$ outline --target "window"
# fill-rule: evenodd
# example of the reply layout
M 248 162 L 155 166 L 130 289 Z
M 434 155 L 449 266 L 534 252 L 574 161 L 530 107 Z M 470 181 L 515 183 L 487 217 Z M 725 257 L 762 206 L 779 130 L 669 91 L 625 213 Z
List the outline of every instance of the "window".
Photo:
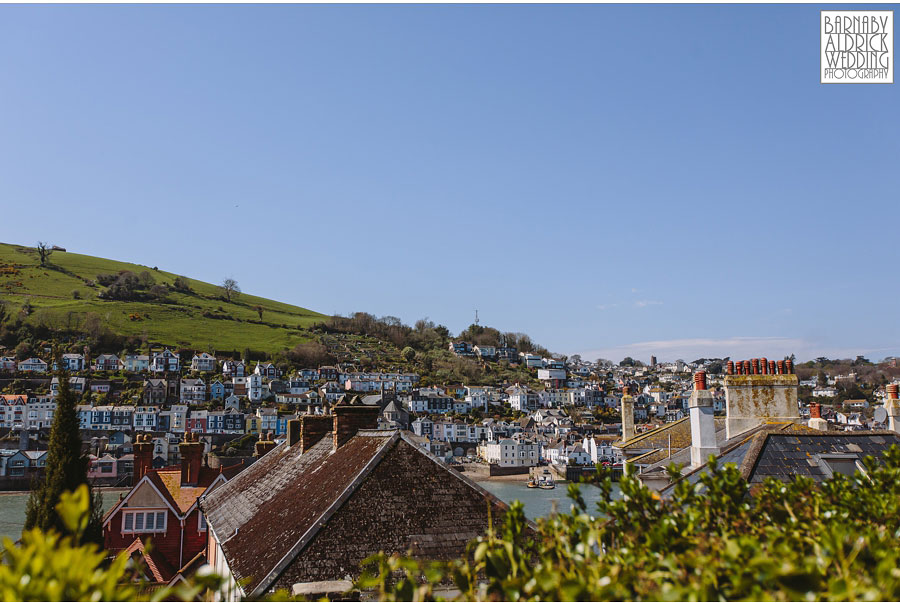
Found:
M 198 529 L 201 531 L 206 531 L 207 529 L 207 521 L 206 523 L 205 515 L 201 512 L 200 514 L 199 512 Z
M 167 513 L 164 511 L 123 511 L 123 532 L 132 533 L 164 532 L 166 529 L 166 517 Z

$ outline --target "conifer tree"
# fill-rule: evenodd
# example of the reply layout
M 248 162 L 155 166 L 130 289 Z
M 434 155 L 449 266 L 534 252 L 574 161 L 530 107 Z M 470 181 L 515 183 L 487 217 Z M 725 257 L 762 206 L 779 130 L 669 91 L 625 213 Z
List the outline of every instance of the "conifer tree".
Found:
M 55 357 L 58 368 L 56 374 L 59 384 L 56 400 L 57 405 L 51 430 L 43 482 L 34 484 L 27 506 L 25 529 L 37 528 L 45 531 L 54 530 L 61 534 L 67 533 L 66 526 L 56 509 L 64 492 L 73 492 L 82 484 L 90 486 L 87 479 L 88 459 L 83 453 L 76 408 L 75 397 L 70 389 L 68 372 L 64 369 L 61 357 L 57 353 Z M 81 542 L 95 542 L 102 545 L 101 507 L 98 495 L 91 500 L 91 521 L 81 537 Z

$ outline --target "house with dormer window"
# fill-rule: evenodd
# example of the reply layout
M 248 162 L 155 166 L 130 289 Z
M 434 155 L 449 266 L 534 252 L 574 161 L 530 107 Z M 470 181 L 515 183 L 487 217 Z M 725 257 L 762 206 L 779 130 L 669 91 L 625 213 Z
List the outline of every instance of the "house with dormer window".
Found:
M 154 354 L 150 363 L 150 371 L 156 373 L 162 373 L 171 372 L 175 373 L 180 372 L 180 359 L 178 355 L 167 348 L 160 353 Z

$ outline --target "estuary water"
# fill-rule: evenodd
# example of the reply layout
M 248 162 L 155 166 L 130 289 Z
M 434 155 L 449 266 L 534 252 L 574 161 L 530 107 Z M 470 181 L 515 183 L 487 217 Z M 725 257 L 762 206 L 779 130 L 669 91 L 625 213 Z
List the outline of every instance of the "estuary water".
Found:
M 565 513 L 569 512 L 572 502 L 567 496 L 568 486 L 566 482 L 557 483 L 557 487 L 551 491 L 537 488 L 528 488 L 525 484 L 525 476 L 520 480 L 503 480 L 477 481 L 478 484 L 505 502 L 510 503 L 515 500 L 520 500 L 523 504 L 526 517 L 532 520 L 549 515 L 555 511 Z M 596 510 L 595 503 L 602 499 L 601 493 L 598 487 L 588 484 L 580 484 L 581 492 L 590 513 Z M 618 484 L 613 484 L 613 494 L 618 494 Z
M 30 492 L 0 492 L 0 538 L 7 537 L 15 541 L 20 537 L 25 522 L 26 508 Z M 129 490 L 126 488 L 117 488 L 113 489 L 104 489 L 102 493 L 104 512 L 118 502 L 120 494 Z
M 567 496 L 567 486 L 566 482 L 558 483 L 554 490 L 532 489 L 526 487 L 524 475 L 521 480 L 513 480 L 479 481 L 478 484 L 508 504 L 517 499 L 523 502 L 526 516 L 532 520 L 550 515 L 553 511 L 566 512 L 570 510 L 571 502 Z M 20 536 L 24 525 L 27 501 L 29 496 L 29 492 L 0 492 L 0 538 L 7 537 L 17 540 Z M 580 489 L 590 511 L 594 511 L 596 502 L 601 498 L 599 489 L 593 485 L 583 484 Z M 120 494 L 128 490 L 118 488 L 103 490 L 104 512 L 113 506 L 119 499 Z M 617 492 L 617 485 L 614 483 L 614 491 Z

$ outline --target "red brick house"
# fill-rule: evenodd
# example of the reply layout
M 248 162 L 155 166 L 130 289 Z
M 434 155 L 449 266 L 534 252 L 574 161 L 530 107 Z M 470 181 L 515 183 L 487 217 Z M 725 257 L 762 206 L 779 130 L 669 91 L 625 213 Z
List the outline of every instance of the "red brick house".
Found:
M 180 467 L 153 469 L 153 446 L 149 435 L 139 434 L 134 445 L 134 467 L 135 485 L 129 493 L 105 515 L 103 525 L 105 548 L 114 554 L 124 550 L 143 560 L 147 578 L 156 583 L 168 583 L 178 576 L 179 572 L 204 552 L 207 541 L 207 525 L 197 505 L 199 496 L 212 492 L 243 467 L 238 466 L 219 471 L 203 465 L 204 445 L 194 434 L 188 434 L 185 441 L 179 445 L 182 462 Z M 146 544 L 152 544 L 148 554 Z
M 226 578 L 227 587 L 217 596 L 225 600 L 256 599 L 278 588 L 307 596 L 342 592 L 360 572 L 360 562 L 374 552 L 411 552 L 418 557 L 433 559 L 448 559 L 463 556 L 467 542 L 485 532 L 492 514 L 494 522 L 500 521 L 508 506 L 458 472 L 450 469 L 400 430 L 376 430 L 380 407 L 361 404 L 356 397 L 353 403 L 341 402 L 333 408 L 333 416 L 305 415 L 288 423 L 288 440 L 270 451 L 234 479 L 201 498 L 200 505 L 209 520 L 207 559 L 214 572 Z

